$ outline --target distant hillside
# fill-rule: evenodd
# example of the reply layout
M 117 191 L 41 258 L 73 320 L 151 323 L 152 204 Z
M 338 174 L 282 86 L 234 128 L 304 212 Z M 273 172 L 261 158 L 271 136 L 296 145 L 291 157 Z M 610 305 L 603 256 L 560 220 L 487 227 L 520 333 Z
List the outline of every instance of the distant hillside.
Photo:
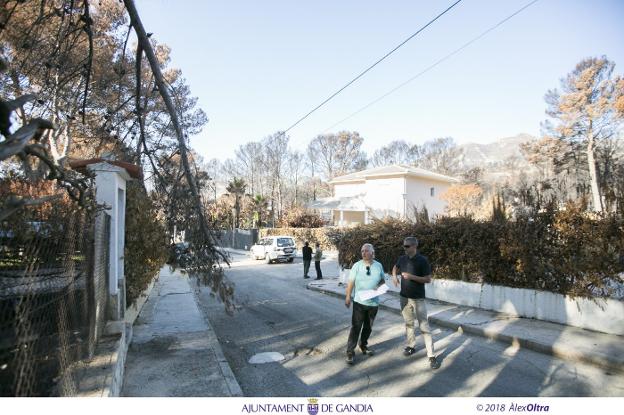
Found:
M 531 141 L 537 138 L 526 133 L 499 139 L 491 143 L 483 144 L 469 143 L 458 146 L 463 150 L 463 155 L 459 161 L 463 169 L 468 169 L 476 167 L 481 167 L 486 173 L 486 179 L 496 181 L 503 181 L 516 175 L 518 171 L 522 171 L 529 172 L 532 168 L 524 157 L 520 149 L 520 144 Z
M 520 144 L 537 139 L 536 137 L 526 134 L 520 134 L 516 136 L 498 139 L 494 142 L 486 144 L 469 143 L 458 146 L 463 149 L 464 155 L 461 160 L 462 164 L 466 167 L 470 168 L 480 166 L 487 166 L 492 167 L 502 165 L 505 160 L 511 157 L 516 157 L 525 160 L 520 150 Z

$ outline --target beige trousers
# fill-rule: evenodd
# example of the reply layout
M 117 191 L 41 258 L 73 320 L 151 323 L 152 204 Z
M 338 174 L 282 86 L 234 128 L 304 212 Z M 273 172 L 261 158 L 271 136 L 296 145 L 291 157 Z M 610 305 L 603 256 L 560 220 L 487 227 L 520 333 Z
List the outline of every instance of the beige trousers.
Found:
M 415 349 L 416 339 L 414 323 L 414 315 L 418 321 L 420 330 L 423 336 L 428 357 L 435 357 L 433 342 L 430 329 L 428 322 L 428 317 L 426 307 L 425 299 L 410 299 L 402 296 L 400 297 L 401 311 L 405 323 L 406 329 L 407 345 Z

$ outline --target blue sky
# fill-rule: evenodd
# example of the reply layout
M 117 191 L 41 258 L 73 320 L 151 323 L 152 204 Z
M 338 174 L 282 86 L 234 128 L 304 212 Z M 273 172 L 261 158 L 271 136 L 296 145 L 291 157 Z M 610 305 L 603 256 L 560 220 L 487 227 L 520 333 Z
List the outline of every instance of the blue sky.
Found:
M 238 145 L 257 140 L 288 127 L 450 5 L 454 1 L 354 1 L 260 1 L 138 0 L 137 5 L 147 31 L 172 48 L 172 66 L 180 68 L 210 121 L 202 133 L 192 138 L 191 144 L 207 159 L 232 157 Z M 364 138 L 364 149 L 369 153 L 397 138 L 417 144 L 436 137 L 451 136 L 459 143 L 474 142 L 484 143 L 520 133 L 539 134 L 540 122 L 545 119 L 543 97 L 547 90 L 559 86 L 559 81 L 584 57 L 606 55 L 616 63 L 615 74 L 624 74 L 624 0 L 541 0 L 486 36 L 374 105 L 328 131 L 355 130 Z M 527 4 L 530 0 L 465 0 L 319 110 L 289 132 L 291 147 L 303 150 L 311 139 L 413 76 Z

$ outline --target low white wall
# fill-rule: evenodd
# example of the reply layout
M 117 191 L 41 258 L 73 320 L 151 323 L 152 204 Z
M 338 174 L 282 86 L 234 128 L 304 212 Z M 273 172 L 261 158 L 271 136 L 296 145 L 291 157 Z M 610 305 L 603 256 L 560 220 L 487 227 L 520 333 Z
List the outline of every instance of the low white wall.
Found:
M 427 297 L 455 304 L 508 313 L 513 315 L 564 324 L 616 335 L 624 335 L 624 302 L 617 300 L 601 298 L 589 299 L 571 297 L 544 291 L 472 283 L 450 280 L 434 279 L 426 288 Z
M 615 335 L 624 335 L 624 301 L 612 299 L 599 298 L 591 299 L 570 297 L 545 291 L 464 282 L 455 280 L 433 279 L 431 283 L 426 285 L 426 294 L 428 298 L 466 306 L 507 313 L 512 315 L 563 324 Z M 339 282 L 346 283 L 349 273 L 349 269 L 343 269 L 338 265 Z M 392 284 L 388 284 L 391 291 L 399 291 Z

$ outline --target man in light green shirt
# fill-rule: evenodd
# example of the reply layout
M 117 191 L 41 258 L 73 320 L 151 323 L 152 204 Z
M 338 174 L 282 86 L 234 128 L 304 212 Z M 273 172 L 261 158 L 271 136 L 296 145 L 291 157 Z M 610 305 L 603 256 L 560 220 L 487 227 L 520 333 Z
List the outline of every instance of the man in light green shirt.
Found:
M 316 272 L 317 276 L 316 278 L 317 280 L 322 279 L 322 274 L 321 265 L 320 265 L 323 253 L 320 247 L 320 243 L 317 242 L 315 246 L 316 248 L 314 255 L 315 267 Z
M 363 354 L 369 356 L 373 355 L 374 351 L 368 347 L 368 340 L 372 331 L 372 326 L 378 310 L 379 301 L 379 297 L 375 297 L 368 299 L 361 299 L 361 292 L 367 290 L 375 290 L 381 285 L 385 283 L 383 266 L 378 262 L 374 260 L 374 247 L 369 243 L 362 245 L 361 254 L 363 259 L 354 264 L 351 270 L 346 291 L 345 305 L 348 309 L 351 304 L 351 298 L 354 288 L 355 292 L 353 303 L 352 324 L 348 339 L 346 363 L 353 364 L 354 360 L 354 351 L 359 339 L 359 347 Z

